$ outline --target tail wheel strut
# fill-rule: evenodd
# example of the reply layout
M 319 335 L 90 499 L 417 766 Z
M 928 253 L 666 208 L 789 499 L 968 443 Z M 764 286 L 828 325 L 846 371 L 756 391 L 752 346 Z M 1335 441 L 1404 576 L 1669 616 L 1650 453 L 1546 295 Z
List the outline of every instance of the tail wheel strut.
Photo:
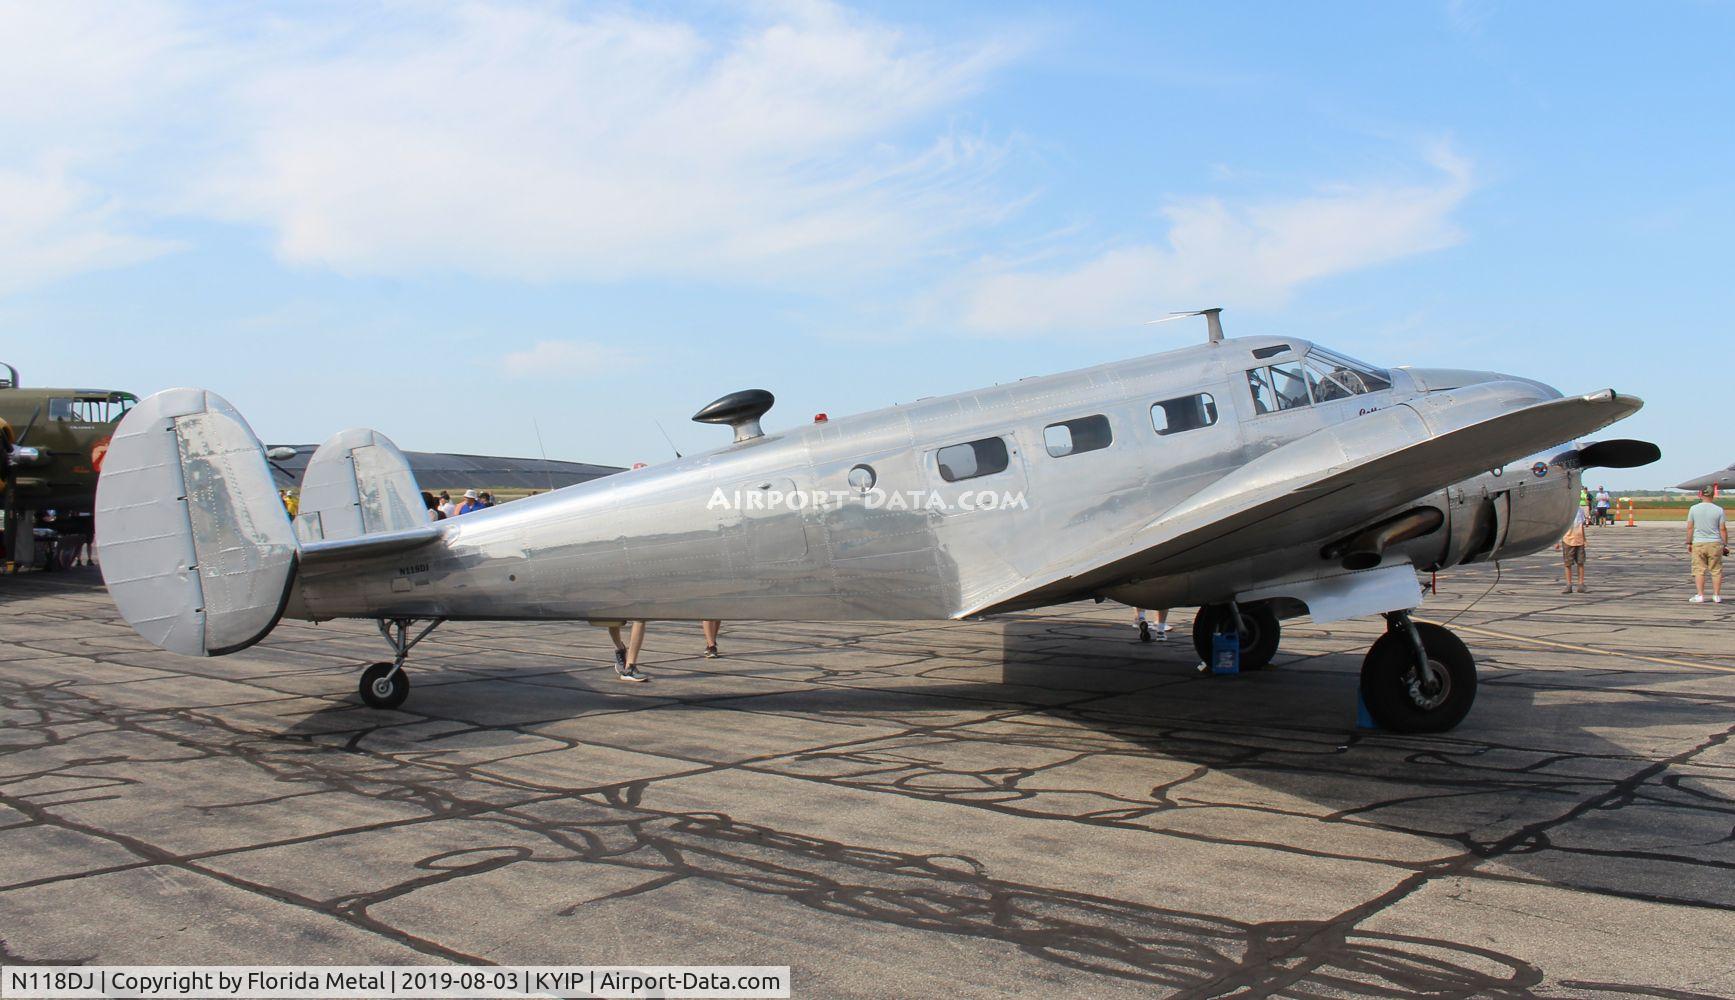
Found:
M 390 709 L 401 705 L 409 692 L 409 682 L 403 666 L 410 650 L 447 620 L 443 618 L 428 619 L 425 627 L 411 637 L 410 630 L 420 619 L 406 618 L 380 619 L 377 624 L 382 636 L 394 647 L 395 655 L 393 661 L 373 663 L 363 673 L 359 686 L 361 699 L 371 707 L 378 709 Z

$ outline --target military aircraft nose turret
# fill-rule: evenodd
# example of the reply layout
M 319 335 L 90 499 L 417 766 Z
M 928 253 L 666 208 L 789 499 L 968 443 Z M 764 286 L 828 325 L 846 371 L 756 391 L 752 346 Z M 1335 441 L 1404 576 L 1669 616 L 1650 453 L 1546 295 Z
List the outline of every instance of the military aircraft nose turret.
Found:
M 745 389 L 728 394 L 715 400 L 698 411 L 691 419 L 697 422 L 728 425 L 734 429 L 734 441 L 738 443 L 764 436 L 759 419 L 773 406 L 775 399 L 771 392 L 761 389 Z

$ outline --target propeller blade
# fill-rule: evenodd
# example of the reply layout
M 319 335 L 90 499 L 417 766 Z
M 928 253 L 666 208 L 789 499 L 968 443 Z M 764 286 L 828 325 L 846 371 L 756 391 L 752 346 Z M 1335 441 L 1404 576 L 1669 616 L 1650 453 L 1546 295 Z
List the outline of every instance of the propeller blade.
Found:
M 30 419 L 27 423 L 24 429 L 13 442 L 14 447 L 21 447 L 27 438 L 41 414 L 42 409 L 42 405 L 38 404 L 34 410 Z
M 1576 465 L 1582 468 L 1600 467 L 1621 469 L 1641 467 L 1658 461 L 1661 457 L 1660 448 L 1654 443 L 1633 439 L 1615 439 L 1591 443 L 1582 448 L 1565 452 L 1555 457 L 1555 462 L 1564 465 Z

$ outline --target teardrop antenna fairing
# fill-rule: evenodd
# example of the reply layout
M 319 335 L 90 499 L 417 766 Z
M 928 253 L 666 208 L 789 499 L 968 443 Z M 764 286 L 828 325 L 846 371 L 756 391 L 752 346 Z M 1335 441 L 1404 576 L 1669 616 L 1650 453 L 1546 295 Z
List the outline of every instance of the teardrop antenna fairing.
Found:
M 746 389 L 730 393 L 715 400 L 698 411 L 691 419 L 696 422 L 728 425 L 734 429 L 734 441 L 738 443 L 763 436 L 760 419 L 774 405 L 775 397 L 769 391 L 761 389 Z

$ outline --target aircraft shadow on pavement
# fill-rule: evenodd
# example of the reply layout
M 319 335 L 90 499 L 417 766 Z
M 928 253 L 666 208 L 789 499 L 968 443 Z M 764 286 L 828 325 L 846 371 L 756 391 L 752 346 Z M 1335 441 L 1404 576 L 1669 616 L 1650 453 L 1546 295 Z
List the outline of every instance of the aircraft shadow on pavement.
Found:
M 673 682 L 617 692 L 603 669 L 577 683 L 547 683 L 549 663 L 499 670 L 483 681 L 416 689 L 404 714 L 473 722 L 460 732 L 469 747 L 512 741 L 547 718 L 576 716 L 642 697 L 647 712 L 751 712 L 879 724 L 893 735 L 753 762 L 747 769 L 1075 827 L 1080 838 L 1108 828 L 1173 833 L 1190 842 L 1289 854 L 1297 865 L 1351 861 L 1389 864 L 1400 888 L 1330 920 L 1251 921 L 1064 890 L 989 870 L 961 845 L 958 855 L 928 856 L 829 840 L 800 829 L 741 823 L 722 810 L 657 811 L 649 780 L 579 790 L 564 812 L 506 815 L 528 833 L 577 849 L 581 863 L 647 868 L 663 884 L 694 879 L 785 899 L 821 911 L 927 931 L 1002 940 L 1049 962 L 1164 988 L 1266 991 L 1326 987 L 1340 996 L 1521 995 L 1547 980 L 1546 970 L 1500 950 L 1434 935 L 1372 932 L 1367 922 L 1435 879 L 1497 869 L 1501 879 L 1694 906 L 1729 906 L 1725 862 L 1714 851 L 1733 819 L 1727 782 L 1661 765 L 1656 733 L 1726 730 L 1728 702 L 1656 690 L 1670 675 L 1613 670 L 1531 673 L 1490 663 L 1478 706 L 1458 731 L 1433 737 L 1357 732 L 1354 697 L 1361 651 L 1279 659 L 1278 668 L 1234 677 L 1200 675 L 1181 621 L 1168 643 L 1136 644 L 1130 631 L 1093 622 L 1038 617 L 1008 619 L 995 642 L 949 647 L 945 656 L 883 672 L 846 670 L 804 686 L 768 694 L 672 697 Z M 286 736 L 369 724 L 367 711 L 345 704 L 302 719 Z M 1568 982 L 1580 992 L 1652 993 L 1632 984 Z M 634 815 L 630 844 L 594 832 L 619 827 L 621 809 Z M 764 666 L 748 656 L 707 669 L 754 674 Z M 669 721 L 704 730 L 703 714 Z

